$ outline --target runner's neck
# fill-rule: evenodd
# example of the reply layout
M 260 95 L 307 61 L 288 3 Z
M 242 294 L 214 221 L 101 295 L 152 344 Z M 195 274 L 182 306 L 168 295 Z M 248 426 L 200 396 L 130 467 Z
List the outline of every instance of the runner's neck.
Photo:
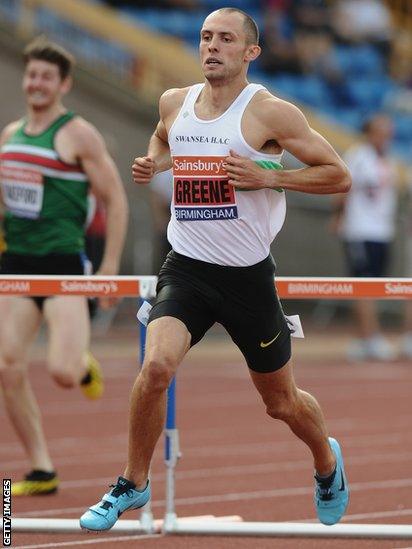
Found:
M 67 109 L 61 104 L 57 104 L 52 107 L 48 109 L 40 110 L 34 110 L 29 108 L 27 114 L 27 123 L 25 128 L 25 132 L 30 135 L 36 135 L 41 133 L 47 129 L 53 122 L 63 114 L 67 112 Z

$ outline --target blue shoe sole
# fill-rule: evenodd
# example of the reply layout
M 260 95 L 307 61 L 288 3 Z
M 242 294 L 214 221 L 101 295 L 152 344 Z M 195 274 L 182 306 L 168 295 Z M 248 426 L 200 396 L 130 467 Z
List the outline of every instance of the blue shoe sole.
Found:
M 349 503 L 349 489 L 345 473 L 342 454 L 339 444 L 335 439 L 329 437 L 329 442 L 337 462 L 337 478 L 333 481 L 341 484 L 335 492 L 337 494 L 335 506 L 326 504 L 320 506 L 315 491 L 315 503 L 319 520 L 324 524 L 329 526 L 338 523 L 345 513 Z
M 130 506 L 123 509 L 121 508 L 122 504 L 119 500 L 112 498 L 113 506 L 110 508 L 103 508 L 102 501 L 88 509 L 82 516 L 79 521 L 81 529 L 95 533 L 110 530 L 124 512 L 136 510 L 142 508 L 150 500 L 151 492 L 149 482 L 143 492 L 139 492 Z M 110 501 L 111 494 L 105 494 L 102 500 Z

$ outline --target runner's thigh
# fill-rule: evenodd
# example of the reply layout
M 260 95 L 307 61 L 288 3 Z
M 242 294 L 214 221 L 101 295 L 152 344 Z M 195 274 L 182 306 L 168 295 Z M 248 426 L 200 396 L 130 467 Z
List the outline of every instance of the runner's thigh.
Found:
M 190 335 L 190 345 L 193 346 L 200 341 L 208 330 L 215 323 L 215 309 L 220 297 L 209 284 L 205 271 L 206 265 L 202 262 L 181 256 L 175 252 L 170 252 L 160 272 L 157 287 L 157 296 L 149 317 L 149 328 L 155 320 L 166 317 L 173 318 L 183 323 Z
M 78 362 L 89 347 L 90 337 L 90 322 L 89 318 L 86 298 L 82 296 L 56 296 L 45 301 L 44 306 L 44 316 L 48 325 L 49 335 L 49 362 L 53 364 L 59 363 L 63 361 L 70 364 Z
M 179 365 L 190 347 L 191 336 L 185 324 L 180 320 L 174 317 L 164 316 L 154 320 L 148 325 L 147 333 L 145 355 L 145 362 L 156 361 L 165 362 L 174 369 Z
M 243 354 L 250 369 L 257 372 L 273 372 L 280 369 L 289 361 L 291 354 L 290 331 L 280 302 L 277 295 L 274 282 L 274 265 L 272 259 L 269 257 L 257 264 L 234 272 L 228 271 L 230 276 L 221 287 L 224 294 L 219 321 L 223 325 Z
M 0 323 L 0 350 L 1 362 L 20 361 L 25 360 L 30 345 L 34 339 L 41 323 L 41 313 L 33 300 L 25 297 L 4 296 L 0 298 L 0 317 L 2 320 Z

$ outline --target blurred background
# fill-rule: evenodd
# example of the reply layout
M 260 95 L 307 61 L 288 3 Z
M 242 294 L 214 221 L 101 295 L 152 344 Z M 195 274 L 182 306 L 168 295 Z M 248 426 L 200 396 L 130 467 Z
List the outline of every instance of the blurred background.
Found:
M 244 10 L 256 19 L 261 32 L 262 55 L 250 68 L 250 81 L 263 83 L 274 95 L 290 100 L 302 108 L 312 126 L 327 138 L 342 155 L 358 141 L 365 122 L 378 112 L 389 116 L 393 126 L 390 143 L 390 154 L 396 165 L 395 185 L 397 198 L 395 230 L 387 272 L 391 276 L 411 276 L 406 248 L 412 236 L 410 203 L 412 136 L 412 2 L 407 0 L 145 0 L 0 0 L 0 24 L 1 126 L 23 115 L 24 103 L 20 92 L 22 71 L 21 49 L 31 38 L 41 33 L 63 45 L 76 56 L 77 66 L 74 88 L 65 104 L 93 122 L 102 133 L 119 168 L 129 199 L 131 215 L 127 242 L 122 265 L 122 274 L 155 274 L 164 251 L 164 230 L 170 181 L 168 177 L 156 182 L 152 190 L 135 186 L 131 181 L 130 166 L 134 157 L 145 153 L 148 141 L 157 121 L 158 98 L 167 88 L 184 86 L 202 80 L 197 54 L 200 29 L 204 18 L 211 10 L 224 6 L 234 6 Z M 333 224 L 334 198 L 289 192 L 287 196 L 288 210 L 285 226 L 272 247 L 279 275 L 320 276 L 348 275 L 340 238 Z M 332 318 L 345 317 L 348 306 L 341 303 L 306 303 L 295 306 L 309 308 L 314 322 L 327 325 Z M 386 302 L 382 305 L 384 318 L 399 325 L 403 314 L 401 304 Z M 299 162 L 286 154 L 285 167 L 297 167 Z

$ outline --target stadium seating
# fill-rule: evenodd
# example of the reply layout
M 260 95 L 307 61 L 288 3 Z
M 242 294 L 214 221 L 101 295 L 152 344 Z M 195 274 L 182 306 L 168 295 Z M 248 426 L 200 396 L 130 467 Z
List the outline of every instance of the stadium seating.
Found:
M 359 130 L 365 118 L 377 110 L 384 109 L 391 111 L 391 98 L 400 90 L 400 86 L 387 75 L 383 58 L 378 49 L 370 45 L 349 46 L 340 44 L 334 46 L 334 58 L 344 77 L 345 94 L 340 104 L 340 91 L 332 88 L 318 75 L 273 74 L 262 72 L 258 62 L 251 66 L 251 75 L 255 81 L 260 81 L 281 96 L 316 109 L 333 120 L 355 130 Z M 199 43 L 199 30 L 206 14 L 222 5 L 221 0 L 202 0 L 202 9 L 189 11 L 172 9 L 166 11 L 153 8 L 122 7 L 120 12 L 125 16 L 158 32 L 174 36 L 186 42 L 189 47 L 195 49 Z M 397 153 L 409 160 L 412 146 L 412 113 L 399 113 L 393 109 L 393 114 L 395 125 L 395 135 L 394 146 Z M 262 15 L 255 0 L 226 0 L 224 6 L 234 6 L 249 12 L 261 25 Z

